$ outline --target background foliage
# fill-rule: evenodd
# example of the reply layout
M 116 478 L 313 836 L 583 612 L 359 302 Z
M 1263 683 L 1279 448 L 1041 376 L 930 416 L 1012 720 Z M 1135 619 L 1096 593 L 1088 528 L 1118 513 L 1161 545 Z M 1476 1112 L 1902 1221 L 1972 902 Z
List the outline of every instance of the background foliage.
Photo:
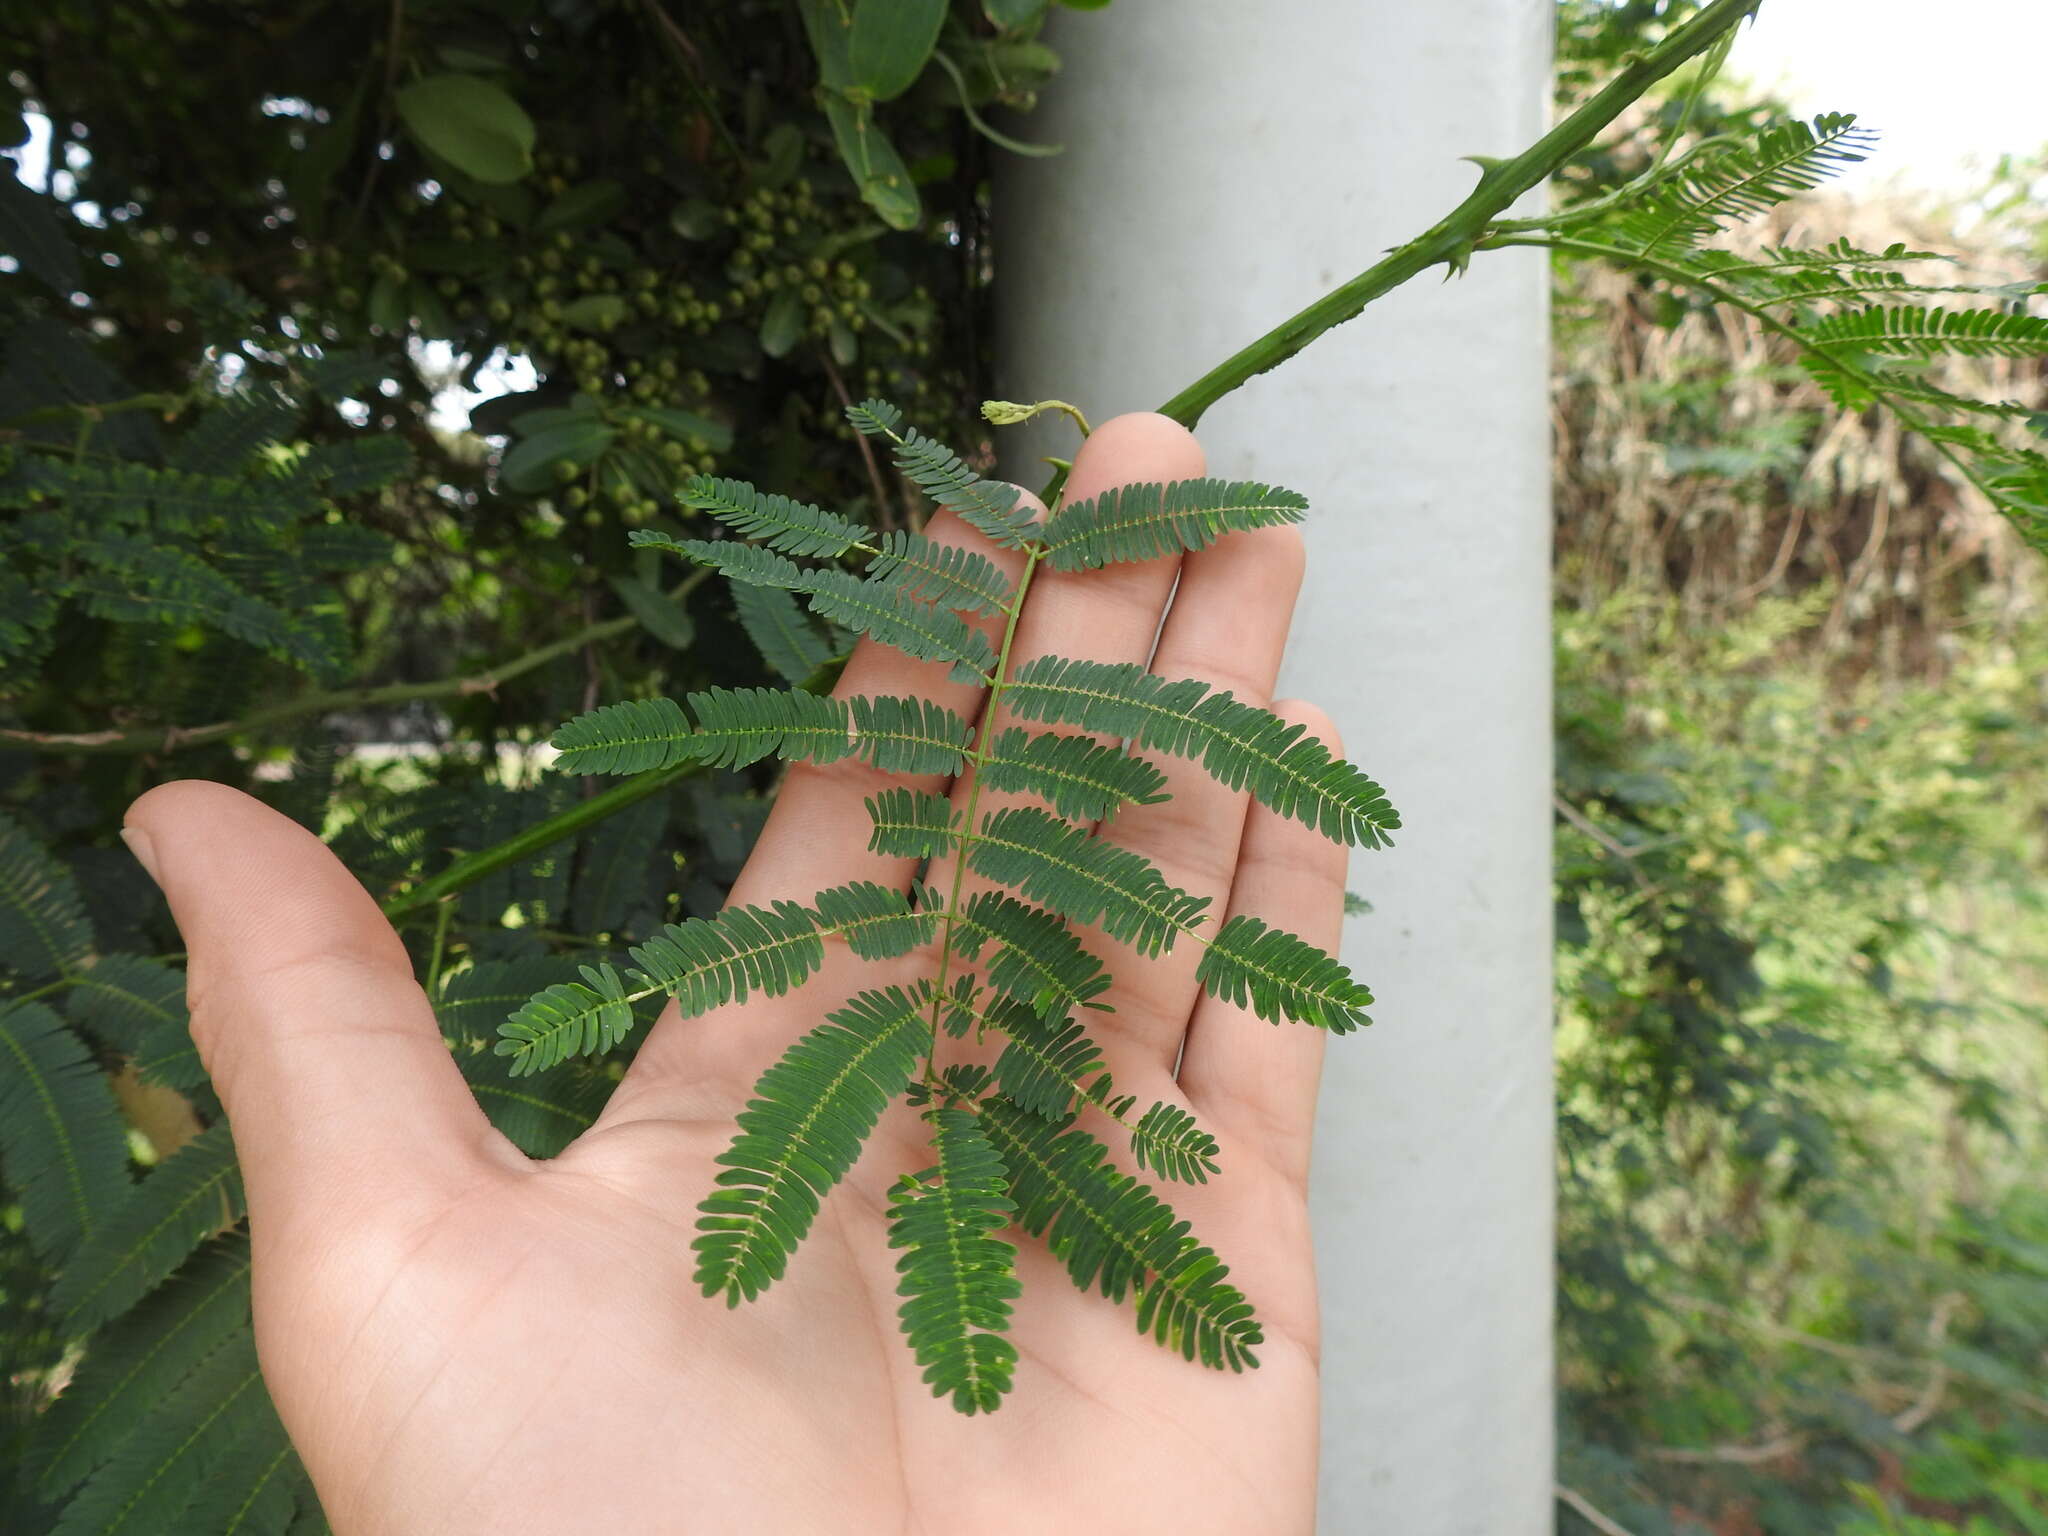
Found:
M 2020 1531 L 2044 1528 L 2042 1461 L 2048 1450 L 2048 1254 L 2038 1173 L 2044 1149 L 2043 743 L 2048 627 L 2039 565 L 1986 494 L 1892 413 L 1837 402 L 1755 318 L 1606 264 L 1567 254 L 1556 265 L 1559 1059 L 1561 1530 L 1663 1533 Z M 1958 205 L 1809 196 L 1718 243 L 1756 258 L 1772 247 L 1831 238 L 1954 254 L 1919 280 L 2027 289 L 2043 279 L 2040 215 L 2012 193 L 2030 174 L 2018 163 Z M 1568 99 L 1617 52 L 1641 44 L 1686 7 L 1581 4 L 1562 11 L 1560 91 Z M 1649 165 L 1686 108 L 1674 91 L 1566 177 L 1563 195 L 1588 203 Z M 2044 370 L 2036 358 L 1946 361 L 1920 379 L 2041 417 Z M 1690 135 L 1751 130 L 1775 105 L 1723 80 L 1692 107 Z
M 243 7 L 77 3 L 0 18 L 13 155 L 49 176 L 0 185 L 0 749 L 0 1001 L 0 1352 L 9 1431 L 0 1516 L 8 1531 L 318 1527 L 246 1355 L 246 1262 L 230 1148 L 185 1033 L 174 931 L 113 837 L 123 805 L 158 780 L 198 774 L 245 786 L 322 831 L 397 914 L 480 1098 L 515 1142 L 544 1156 L 589 1121 L 610 1077 L 576 1063 L 515 1085 L 485 1044 L 508 1010 L 592 951 L 716 908 L 762 813 L 757 774 L 684 774 L 625 810 L 530 766 L 552 725 L 601 701 L 830 675 L 839 637 L 788 629 L 627 547 L 629 529 L 694 532 L 670 493 L 691 472 L 745 474 L 887 528 L 914 526 L 922 500 L 842 425 L 849 399 L 886 394 L 937 437 L 978 444 L 990 159 L 1033 147 L 993 137 L 984 112 L 1025 106 L 1056 69 L 1031 0 L 917 4 L 908 51 L 858 42 L 833 0 L 682 7 L 575 0 L 309 4 L 253 23 Z M 1558 252 L 1560 1267 L 1564 1529 L 1805 1533 L 2041 1529 L 2048 1520 L 2048 1209 L 2027 1173 L 2042 1151 L 2043 620 L 2037 572 L 1984 487 L 1927 440 L 1806 368 L 1757 321 L 1665 280 Z M 2039 282 L 2045 237 L 2012 180 L 1960 211 L 1794 207 L 1728 246 L 1749 255 L 1801 238 L 1965 252 L 1979 288 Z M 1568 172 L 1559 196 L 1588 207 L 1684 141 L 1759 128 L 1773 105 L 1721 86 L 1662 95 Z M 1560 92 L 1569 98 L 1696 5 L 1572 0 L 1561 9 Z M 2037 356 L 1906 361 L 1894 380 L 2012 404 L 1999 429 L 2040 429 Z M 472 855 L 524 832 L 518 855 L 480 868 Z
M 0 1238 L 8 1433 L 0 1521 L 9 1530 L 312 1529 L 319 1517 L 246 1366 L 246 1263 L 230 1149 L 186 1034 L 174 930 L 113 839 L 124 803 L 156 781 L 193 775 L 239 784 L 321 831 L 400 918 L 482 1100 L 517 1143 L 544 1156 L 588 1123 L 611 1078 L 597 1067 L 518 1088 L 482 1043 L 528 992 L 576 976 L 575 957 L 718 906 L 761 817 L 762 773 L 702 773 L 631 805 L 531 773 L 531 746 L 594 702 L 830 669 L 836 636 L 792 631 L 627 547 L 628 529 L 692 532 L 672 493 L 688 476 L 737 466 L 889 530 L 918 520 L 923 503 L 844 423 L 849 399 L 884 392 L 963 445 L 979 440 L 988 170 L 997 136 L 983 112 L 1027 108 L 1058 62 L 1036 39 L 1044 2 L 850 7 L 824 0 L 667 9 L 654 0 L 319 3 L 278 11 L 156 0 L 11 12 L 0 23 L 0 135 L 28 176 L 0 185 L 0 1049 L 0 1163 L 16 1200 Z M 524 833 L 524 855 L 479 869 L 472 855 Z M 175 1205 L 181 1217 L 148 1243 L 135 1213 Z M 65 1342 L 112 1320 L 81 1363 Z

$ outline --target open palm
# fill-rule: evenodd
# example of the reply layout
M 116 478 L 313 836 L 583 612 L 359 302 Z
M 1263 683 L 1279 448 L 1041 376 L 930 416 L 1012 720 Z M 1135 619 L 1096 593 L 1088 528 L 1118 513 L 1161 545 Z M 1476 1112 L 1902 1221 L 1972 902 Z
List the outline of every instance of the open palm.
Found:
M 130 812 L 131 837 L 166 889 L 190 949 L 193 1030 L 231 1118 L 249 1189 L 259 1350 L 270 1391 L 341 1536 L 388 1533 L 1064 1531 L 1287 1532 L 1312 1525 L 1317 1431 L 1317 1323 L 1304 1187 L 1321 1039 L 1298 1025 L 1276 1029 L 1199 992 L 1191 947 L 1153 963 L 1089 936 L 1119 981 L 1095 1033 L 1121 1090 L 1191 1107 L 1220 1141 L 1221 1179 L 1169 1191 L 1174 1208 L 1224 1257 L 1264 1323 L 1261 1369 L 1241 1377 L 1200 1369 L 1136 1332 L 1130 1309 L 1080 1292 L 1039 1243 L 1021 1240 L 1016 1387 L 999 1418 L 965 1417 L 932 1396 L 896 1332 L 896 1273 L 885 1230 L 889 1186 L 931 1162 L 925 1125 L 897 1105 L 777 1286 L 737 1311 L 701 1298 L 691 1279 L 696 1213 L 755 1077 L 853 990 L 919 975 L 917 954 L 878 968 L 837 950 L 802 993 L 657 1024 L 597 1125 L 552 1162 L 528 1161 L 488 1125 L 450 1058 L 401 944 L 358 883 L 300 828 L 232 790 L 193 781 L 152 790 Z M 1233 536 L 1194 556 L 1038 578 L 1019 625 L 1016 652 L 1144 663 L 1264 702 L 1272 688 L 1301 570 L 1298 536 L 1285 529 Z M 1332 948 L 1341 910 L 1344 850 L 1225 789 L 1193 765 L 1171 765 L 1168 802 L 1125 809 L 1103 835 L 1148 857 L 1178 886 Z M 863 800 L 881 786 L 873 769 L 795 765 L 732 900 L 759 905 L 863 878 L 909 886 L 912 863 L 869 854 Z M 1194 439 L 1163 418 L 1131 415 L 1096 431 L 1074 466 L 1073 495 L 1202 472 Z M 978 690 L 865 641 L 848 663 L 842 693 L 921 693 L 971 715 Z M 927 533 L 1005 559 L 969 529 L 942 517 Z M 1320 715 L 1280 709 L 1328 736 Z

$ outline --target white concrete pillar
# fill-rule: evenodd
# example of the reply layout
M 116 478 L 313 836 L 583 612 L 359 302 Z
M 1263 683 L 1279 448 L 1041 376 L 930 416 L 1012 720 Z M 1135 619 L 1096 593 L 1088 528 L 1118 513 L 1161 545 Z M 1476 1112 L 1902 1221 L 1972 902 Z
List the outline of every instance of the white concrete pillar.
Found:
M 1355 855 L 1350 882 L 1376 909 L 1348 924 L 1345 959 L 1378 993 L 1375 1028 L 1329 1050 L 1315 1185 L 1326 1333 L 1322 1530 L 1337 1536 L 1533 1536 L 1552 1527 L 1549 556 L 1546 273 L 1539 255 L 1482 254 L 1462 281 L 1427 275 L 1215 407 L 1200 426 L 1214 474 L 1275 479 L 1310 496 L 1309 577 L 1284 687 L 1331 710 L 1355 758 L 1385 784 L 1407 823 L 1394 851 Z M 1431 223 L 1468 191 L 1477 172 L 1457 156 L 1517 152 L 1547 125 L 1552 0 L 1175 0 L 1120 0 L 1105 11 L 1059 17 L 1050 39 L 1066 63 L 1027 131 L 1067 145 L 1058 159 L 1007 162 L 998 191 L 999 396 L 1022 401 L 1057 394 L 1100 414 L 1155 406 L 1263 331 Z

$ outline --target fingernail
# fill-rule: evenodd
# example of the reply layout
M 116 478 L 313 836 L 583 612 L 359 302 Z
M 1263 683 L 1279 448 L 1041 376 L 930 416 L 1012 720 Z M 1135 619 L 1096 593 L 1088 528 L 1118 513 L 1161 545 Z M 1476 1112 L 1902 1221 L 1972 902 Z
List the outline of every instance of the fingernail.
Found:
M 135 827 L 122 827 L 120 835 L 133 855 L 153 881 L 162 886 L 153 845 L 146 832 Z

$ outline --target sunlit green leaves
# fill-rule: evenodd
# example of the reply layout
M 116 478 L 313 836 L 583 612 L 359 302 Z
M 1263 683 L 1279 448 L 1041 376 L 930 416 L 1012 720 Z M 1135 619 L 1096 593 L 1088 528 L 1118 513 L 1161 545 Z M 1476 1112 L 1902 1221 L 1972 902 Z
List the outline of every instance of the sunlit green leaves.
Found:
M 428 76 L 401 88 L 394 99 L 399 116 L 419 143 L 467 175 L 485 184 L 512 183 L 530 172 L 537 131 L 528 115 L 502 88 L 475 75 L 448 73 Z

